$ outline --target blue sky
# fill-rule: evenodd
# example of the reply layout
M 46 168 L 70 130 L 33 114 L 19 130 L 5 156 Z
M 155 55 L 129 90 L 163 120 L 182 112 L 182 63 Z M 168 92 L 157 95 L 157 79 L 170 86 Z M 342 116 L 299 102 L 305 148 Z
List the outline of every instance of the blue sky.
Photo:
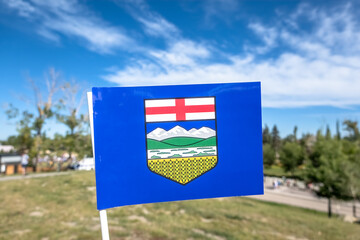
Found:
M 263 123 L 271 126 L 277 124 L 283 137 L 291 132 L 294 125 L 298 125 L 300 133 L 313 132 L 320 128 L 324 129 L 328 123 L 333 130 L 336 120 L 360 120 L 360 1 L 245 1 L 223 0 L 150 1 L 132 0 L 125 1 L 35 0 L 0 0 L 0 86 L 2 90 L 0 97 L 1 108 L 0 115 L 0 140 L 15 133 L 16 126 L 5 118 L 4 110 L 9 102 L 22 109 L 34 109 L 30 103 L 26 103 L 21 99 L 31 99 L 33 95 L 26 81 L 29 76 L 42 84 L 47 68 L 52 67 L 61 72 L 64 80 L 76 79 L 86 91 L 93 86 L 127 86 L 262 81 Z M 62 133 L 66 130 L 53 120 L 46 125 L 47 134 Z

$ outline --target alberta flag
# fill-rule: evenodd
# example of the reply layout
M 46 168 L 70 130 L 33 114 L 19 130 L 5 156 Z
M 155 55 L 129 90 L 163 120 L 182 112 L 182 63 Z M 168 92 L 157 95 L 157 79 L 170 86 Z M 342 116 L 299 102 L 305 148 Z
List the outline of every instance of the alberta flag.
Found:
M 142 87 L 92 88 L 94 132 L 95 166 L 97 193 L 97 205 L 99 210 L 118 206 L 169 201 L 221 197 L 263 194 L 261 101 L 260 82 L 247 83 L 210 84 Z

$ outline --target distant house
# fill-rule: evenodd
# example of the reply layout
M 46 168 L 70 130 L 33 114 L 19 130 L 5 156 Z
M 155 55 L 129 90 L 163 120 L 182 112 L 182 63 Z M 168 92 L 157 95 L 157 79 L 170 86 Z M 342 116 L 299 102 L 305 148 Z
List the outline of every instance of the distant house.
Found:
M 13 152 L 15 151 L 14 146 L 10 145 L 1 145 L 0 143 L 0 152 L 4 153 L 8 153 Z
M 5 175 L 9 175 L 22 172 L 21 163 L 21 155 L 15 154 L 6 153 L 4 154 L 0 154 L 0 173 L 5 173 Z

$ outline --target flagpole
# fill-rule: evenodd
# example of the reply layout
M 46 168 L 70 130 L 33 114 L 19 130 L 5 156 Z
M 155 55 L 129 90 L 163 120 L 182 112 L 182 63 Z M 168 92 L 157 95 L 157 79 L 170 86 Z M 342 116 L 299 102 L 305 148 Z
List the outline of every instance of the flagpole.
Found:
M 89 113 L 89 117 L 91 133 L 92 145 L 93 155 L 93 159 L 95 160 L 94 141 L 93 119 L 93 111 L 92 96 L 92 92 L 87 92 L 88 108 Z M 106 210 L 101 210 L 99 211 L 100 217 L 101 229 L 102 235 L 102 239 L 105 240 L 110 240 L 109 233 L 108 225 L 107 214 Z

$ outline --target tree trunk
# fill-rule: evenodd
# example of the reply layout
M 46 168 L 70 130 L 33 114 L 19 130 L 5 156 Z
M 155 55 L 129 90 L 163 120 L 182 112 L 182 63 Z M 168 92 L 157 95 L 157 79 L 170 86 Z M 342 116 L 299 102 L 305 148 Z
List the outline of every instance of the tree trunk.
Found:
M 329 196 L 328 201 L 328 217 L 331 218 L 332 216 L 331 200 L 331 199 Z
M 39 158 L 38 153 L 35 158 L 35 162 L 33 162 L 33 172 L 35 172 L 36 174 L 37 170 L 37 167 Z
M 37 134 L 35 138 L 36 149 L 35 164 L 33 161 L 33 172 L 37 172 L 37 167 L 39 160 L 40 144 L 40 140 L 38 139 L 41 139 L 41 130 L 37 130 Z
M 352 209 L 353 207 L 352 211 L 353 209 L 353 217 L 357 218 L 356 217 L 356 201 L 354 197 L 353 204 Z

